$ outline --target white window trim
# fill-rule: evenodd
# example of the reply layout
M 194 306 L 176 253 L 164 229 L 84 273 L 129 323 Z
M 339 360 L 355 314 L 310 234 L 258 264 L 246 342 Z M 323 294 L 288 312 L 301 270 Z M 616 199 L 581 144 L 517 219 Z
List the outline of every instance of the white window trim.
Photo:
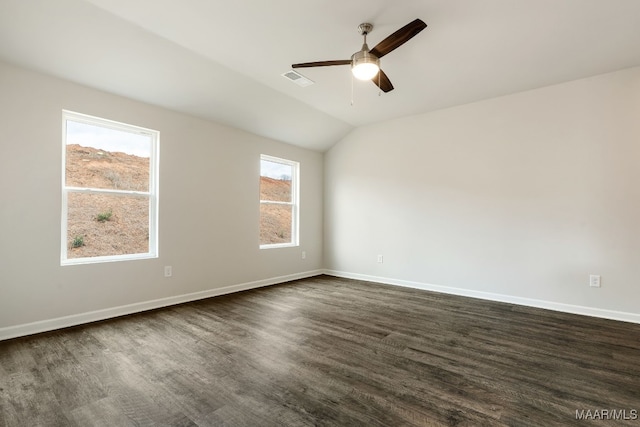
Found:
M 158 172 L 159 158 L 159 143 L 160 135 L 158 131 L 66 110 L 62 110 L 62 206 L 61 225 L 61 266 L 122 261 L 154 258 L 158 258 L 158 232 L 159 176 Z M 151 151 L 149 161 L 150 168 L 149 173 L 149 187 L 147 192 L 139 191 L 128 191 L 92 188 L 70 187 L 66 185 L 66 154 L 67 120 L 123 131 L 137 133 L 151 137 Z M 68 209 L 68 193 L 103 194 L 149 198 L 149 251 L 145 253 L 114 255 L 77 258 L 68 259 L 68 252 L 67 219 Z
M 262 154 L 259 159 L 289 165 L 292 167 L 292 186 L 291 190 L 292 198 L 291 202 L 260 200 L 260 204 L 273 204 L 288 205 L 292 206 L 291 242 L 285 243 L 262 244 L 258 245 L 260 249 L 271 249 L 278 248 L 295 247 L 299 246 L 299 190 L 300 168 L 300 163 L 295 161 L 290 160 Z

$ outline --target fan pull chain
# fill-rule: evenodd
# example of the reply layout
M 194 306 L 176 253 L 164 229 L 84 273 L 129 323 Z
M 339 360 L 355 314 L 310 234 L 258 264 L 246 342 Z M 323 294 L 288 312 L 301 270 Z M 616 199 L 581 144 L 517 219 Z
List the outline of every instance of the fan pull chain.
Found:
M 354 102 L 354 77 L 352 73 L 350 73 L 351 75 L 351 99 L 350 104 L 353 108 Z
M 379 70 L 378 73 L 378 83 L 379 91 L 378 96 L 380 97 L 382 92 L 381 89 L 381 70 Z

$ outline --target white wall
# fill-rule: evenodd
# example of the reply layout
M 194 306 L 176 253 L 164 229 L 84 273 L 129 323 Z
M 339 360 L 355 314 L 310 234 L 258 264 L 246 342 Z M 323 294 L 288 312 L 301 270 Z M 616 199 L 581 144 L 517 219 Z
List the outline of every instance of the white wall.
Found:
M 549 302 L 548 306 L 593 308 L 614 315 L 616 311 L 633 314 L 622 318 L 640 320 L 640 112 L 640 68 L 635 68 L 357 129 L 330 150 L 325 157 L 325 267 L 343 275 L 444 290 L 462 294 L 491 296 L 504 300 Z M 602 275 L 602 288 L 589 288 L 589 274 Z M 384 254 L 384 263 L 377 264 L 376 255 Z
M 280 143 L 227 127 L 105 93 L 5 64 L 0 64 L 0 338 L 72 323 L 143 307 L 140 303 L 168 298 L 200 292 L 235 289 L 310 274 L 322 268 L 322 194 L 323 154 Z M 160 164 L 159 259 L 60 267 L 62 108 L 154 129 L 160 131 Z M 262 153 L 298 161 L 301 165 L 301 248 L 259 250 L 259 157 Z M 163 278 L 163 265 L 173 265 L 173 278 Z M 99 311 L 94 317 L 79 314 Z M 301 250 L 307 251 L 306 260 L 301 259 Z

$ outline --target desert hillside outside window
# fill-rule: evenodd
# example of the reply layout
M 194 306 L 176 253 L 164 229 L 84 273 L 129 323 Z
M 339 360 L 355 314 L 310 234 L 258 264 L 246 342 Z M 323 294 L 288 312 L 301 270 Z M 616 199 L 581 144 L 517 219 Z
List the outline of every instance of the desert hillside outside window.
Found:
M 298 245 L 299 187 L 299 163 L 262 154 L 260 165 L 260 248 L 272 248 Z
M 157 257 L 158 155 L 159 132 L 152 130 L 63 110 L 63 145 L 61 265 L 116 261 Z

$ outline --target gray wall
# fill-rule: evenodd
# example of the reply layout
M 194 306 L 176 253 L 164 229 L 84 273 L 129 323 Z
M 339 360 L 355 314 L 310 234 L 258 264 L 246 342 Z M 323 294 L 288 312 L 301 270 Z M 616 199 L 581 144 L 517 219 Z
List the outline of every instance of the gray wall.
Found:
M 0 338 L 107 316 L 177 301 L 176 296 L 215 294 L 217 289 L 233 290 L 311 274 L 322 268 L 322 194 L 323 154 L 270 140 L 225 126 L 187 116 L 0 63 L 0 270 Z M 159 259 L 60 267 L 62 108 L 153 129 L 160 130 L 160 160 Z M 259 154 L 267 154 L 297 161 L 301 164 L 301 211 L 300 248 L 259 250 Z M 163 265 L 173 265 L 173 278 L 163 277 Z M 18 330 L 14 326 L 42 322 Z M 306 251 L 306 260 L 301 258 L 301 250 Z
M 609 315 L 640 321 L 640 89 L 640 67 L 360 128 L 333 147 L 325 156 L 325 267 L 337 274 L 515 302 L 559 308 Z M 589 274 L 602 275 L 602 288 L 589 288 Z M 384 263 L 376 263 L 378 254 L 384 255 Z

